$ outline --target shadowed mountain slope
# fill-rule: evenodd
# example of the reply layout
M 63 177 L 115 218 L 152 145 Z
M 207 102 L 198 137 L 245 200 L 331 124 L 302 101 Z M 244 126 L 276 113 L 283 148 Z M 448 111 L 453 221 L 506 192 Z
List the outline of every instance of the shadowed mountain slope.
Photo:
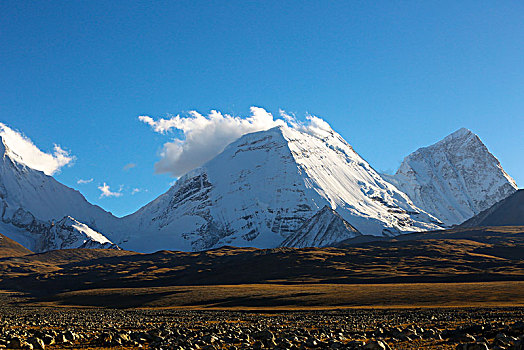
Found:
M 0 233 L 0 258 L 11 257 L 23 256 L 25 255 L 32 254 L 32 252 L 15 241 Z
M 498 202 L 488 209 L 459 225 L 462 227 L 491 226 L 511 226 L 524 225 L 524 190 L 521 189 L 510 196 Z

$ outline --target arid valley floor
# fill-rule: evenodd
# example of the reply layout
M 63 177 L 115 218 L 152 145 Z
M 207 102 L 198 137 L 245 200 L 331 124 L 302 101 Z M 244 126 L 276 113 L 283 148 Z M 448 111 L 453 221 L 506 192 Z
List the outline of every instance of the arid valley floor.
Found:
M 346 348 L 353 349 L 522 349 L 524 330 L 524 227 L 462 229 L 407 235 L 398 239 L 368 242 L 347 242 L 331 248 L 275 249 L 264 250 L 228 247 L 193 253 L 162 251 L 151 254 L 114 250 L 65 250 L 34 254 L 4 236 L 0 241 L 1 306 L 0 311 L 0 347 L 17 348 L 78 349 L 139 348 L 162 349 L 242 349 L 255 348 L 300 349 Z

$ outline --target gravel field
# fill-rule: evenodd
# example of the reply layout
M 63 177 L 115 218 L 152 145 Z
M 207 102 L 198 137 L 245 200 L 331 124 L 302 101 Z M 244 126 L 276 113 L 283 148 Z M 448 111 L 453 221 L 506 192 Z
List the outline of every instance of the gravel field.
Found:
M 524 308 L 402 309 L 361 309 L 330 311 L 297 311 L 270 313 L 257 313 L 250 311 L 212 311 L 132 310 L 16 307 L 7 306 L 0 309 L 0 324 L 1 328 L 0 347 L 22 349 L 133 349 L 137 348 L 154 349 L 395 349 L 524 349 Z

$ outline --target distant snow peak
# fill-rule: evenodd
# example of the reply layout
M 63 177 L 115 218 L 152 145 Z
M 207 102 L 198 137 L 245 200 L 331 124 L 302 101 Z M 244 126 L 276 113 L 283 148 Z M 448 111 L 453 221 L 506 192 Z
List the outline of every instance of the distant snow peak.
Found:
M 97 248 L 113 247 L 113 243 L 96 227 L 104 227 L 106 233 L 116 218 L 99 207 L 91 204 L 78 192 L 58 182 L 52 177 L 21 162 L 8 151 L 9 147 L 4 147 L 4 139 L 0 144 L 0 150 L 5 154 L 0 160 L 0 229 L 2 233 L 33 251 L 38 252 L 54 249 L 86 247 Z
M 48 235 L 41 243 L 39 251 L 45 251 L 55 249 L 91 248 L 100 249 L 120 249 L 117 245 L 113 244 L 108 238 L 84 224 L 69 216 L 65 216 L 62 220 L 52 223 Z
M 465 128 L 461 128 L 433 145 L 421 148 L 406 157 L 399 168 L 395 175 L 384 175 L 382 176 L 408 195 L 414 204 L 443 221 L 447 225 L 458 224 L 486 209 L 495 203 L 505 198 L 517 189 L 516 183 L 503 169 L 499 161 L 489 151 L 477 135 Z
M 0 152 L 4 155 L 7 155 L 19 163 L 23 164 L 33 169 L 41 171 L 48 175 L 52 175 L 58 172 L 64 165 L 71 165 L 75 158 L 55 143 L 52 154 L 43 152 L 27 137 L 19 132 L 12 129 L 0 122 L 0 138 L 2 139 Z
M 294 233 L 280 244 L 284 247 L 295 247 L 299 248 L 308 247 L 321 247 L 330 246 L 347 239 L 362 235 L 358 230 L 345 220 L 335 211 L 326 205 L 313 216 L 309 219 Z

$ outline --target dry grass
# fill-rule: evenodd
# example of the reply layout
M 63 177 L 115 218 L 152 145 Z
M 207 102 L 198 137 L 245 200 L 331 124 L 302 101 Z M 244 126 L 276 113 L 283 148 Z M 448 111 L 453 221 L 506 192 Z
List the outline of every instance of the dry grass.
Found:
M 282 310 L 360 308 L 423 308 L 446 307 L 483 307 L 524 306 L 524 282 L 486 282 L 484 283 L 437 283 L 383 284 L 318 284 L 292 285 L 270 284 L 228 285 L 200 286 L 178 286 L 147 288 L 114 288 L 78 291 L 61 293 L 53 297 L 28 303 L 33 305 L 99 307 L 109 306 L 128 308 L 172 308 L 195 309 L 276 309 Z
M 0 259 L 0 289 L 25 293 L 35 303 L 41 302 L 60 305 L 139 307 L 230 308 L 310 308 L 379 307 L 490 306 L 524 305 L 524 242 L 524 227 L 504 227 L 500 228 L 461 229 L 405 235 L 392 240 L 343 245 L 339 247 L 294 249 L 290 248 L 267 249 L 224 247 L 204 252 L 180 252 L 162 251 L 151 254 L 109 250 L 67 250 L 18 256 Z

